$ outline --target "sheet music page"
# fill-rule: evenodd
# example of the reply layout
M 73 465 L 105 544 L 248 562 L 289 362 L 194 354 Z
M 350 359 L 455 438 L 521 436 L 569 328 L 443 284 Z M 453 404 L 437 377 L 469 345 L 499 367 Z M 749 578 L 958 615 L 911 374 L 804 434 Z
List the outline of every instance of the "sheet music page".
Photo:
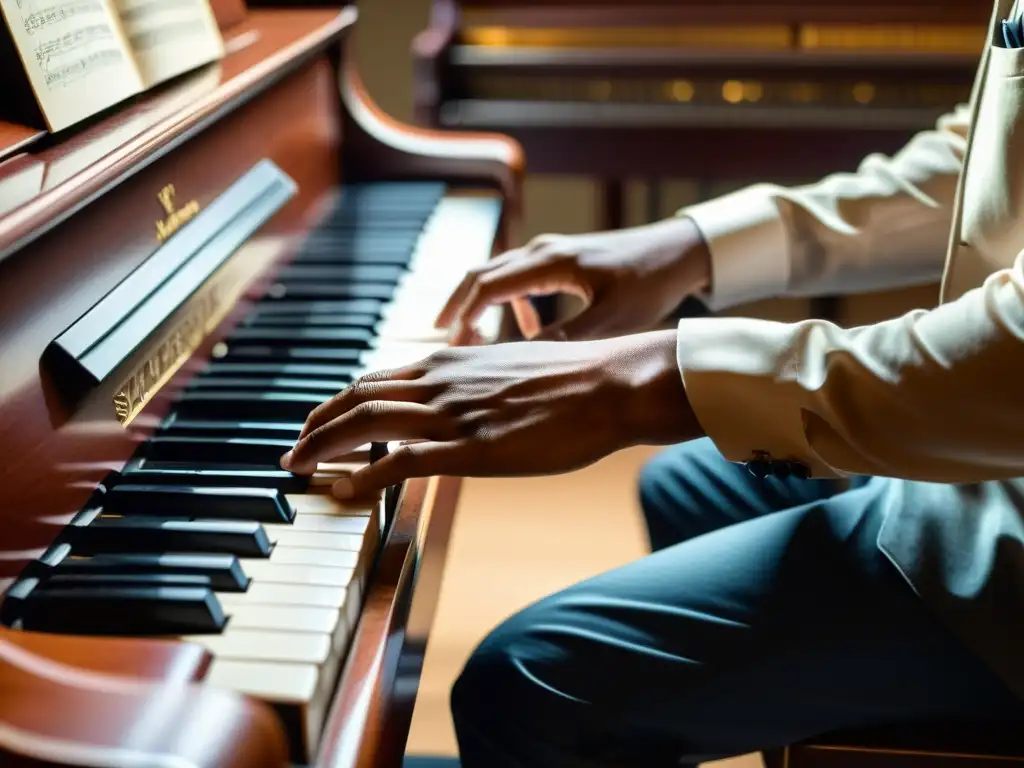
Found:
M 147 88 L 205 64 L 222 58 L 224 54 L 224 43 L 211 7 L 208 0 L 114 0 L 126 36 Z
M 142 81 L 120 29 L 116 14 L 109 0 L 0 0 L 0 6 L 46 121 L 52 131 L 57 131 L 78 122 L 139 92 L 142 88 Z

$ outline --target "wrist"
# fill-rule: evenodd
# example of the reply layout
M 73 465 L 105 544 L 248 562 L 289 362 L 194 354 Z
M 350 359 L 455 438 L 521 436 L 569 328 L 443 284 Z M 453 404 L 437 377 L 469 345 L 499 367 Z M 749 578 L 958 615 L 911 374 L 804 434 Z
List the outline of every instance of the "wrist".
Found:
M 710 291 L 712 279 L 712 262 L 710 250 L 699 228 L 694 220 L 685 216 L 678 216 L 648 225 L 657 249 L 661 255 L 659 260 L 668 265 L 669 279 L 680 287 L 680 298 L 695 293 Z
M 677 362 L 677 331 L 672 329 L 635 335 L 615 340 L 622 343 L 622 347 L 611 361 L 612 378 L 617 380 L 619 392 L 615 396 L 622 445 L 667 445 L 685 441 L 700 436 L 701 428 L 691 407 Z

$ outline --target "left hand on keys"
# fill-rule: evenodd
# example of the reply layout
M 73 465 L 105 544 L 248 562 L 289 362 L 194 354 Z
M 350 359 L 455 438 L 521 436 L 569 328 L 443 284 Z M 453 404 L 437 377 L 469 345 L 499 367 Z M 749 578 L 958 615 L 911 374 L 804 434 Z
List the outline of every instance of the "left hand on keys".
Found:
M 584 467 L 620 449 L 639 444 L 661 445 L 692 439 L 703 434 L 690 407 L 676 361 L 676 331 L 669 330 L 597 341 L 573 342 L 530 342 L 444 349 L 408 367 L 367 375 L 311 412 L 293 450 L 282 458 L 282 467 L 297 474 L 312 474 L 320 462 L 328 462 L 368 442 L 413 441 L 334 484 L 334 494 L 343 498 L 371 493 L 413 477 L 442 476 L 513 476 L 555 474 Z

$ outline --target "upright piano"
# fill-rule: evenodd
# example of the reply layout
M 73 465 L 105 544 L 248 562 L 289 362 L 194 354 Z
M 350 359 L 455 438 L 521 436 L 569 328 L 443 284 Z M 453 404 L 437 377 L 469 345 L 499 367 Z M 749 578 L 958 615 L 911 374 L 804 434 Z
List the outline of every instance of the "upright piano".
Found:
M 968 96 L 982 46 L 991 0 L 726 0 L 644 0 L 626 3 L 607 0 L 433 0 L 429 27 L 416 37 L 413 45 L 417 120 L 424 125 L 507 132 L 524 146 L 532 172 L 589 175 L 603 180 L 604 227 L 624 225 L 624 180 L 651 180 L 648 218 L 663 216 L 657 181 L 677 177 L 708 182 L 805 181 L 836 170 L 852 170 L 866 153 L 896 151 L 913 133 L 932 126 L 939 115 Z
M 433 316 L 465 271 L 504 247 L 519 195 L 524 156 L 516 142 L 494 135 L 444 132 L 403 126 L 381 112 L 364 90 L 344 42 L 357 21 L 356 9 L 247 9 L 241 0 L 214 3 L 229 51 L 222 61 L 177 79 L 75 130 L 51 136 L 23 125 L 0 122 L 0 762 L 6 766 L 399 766 L 425 630 L 429 625 L 458 482 L 449 478 L 419 478 L 372 499 L 342 504 L 328 493 L 332 480 L 381 455 L 388 446 L 368 445 L 304 479 L 279 470 L 279 457 L 293 443 L 308 412 L 366 370 L 412 363 L 446 344 Z

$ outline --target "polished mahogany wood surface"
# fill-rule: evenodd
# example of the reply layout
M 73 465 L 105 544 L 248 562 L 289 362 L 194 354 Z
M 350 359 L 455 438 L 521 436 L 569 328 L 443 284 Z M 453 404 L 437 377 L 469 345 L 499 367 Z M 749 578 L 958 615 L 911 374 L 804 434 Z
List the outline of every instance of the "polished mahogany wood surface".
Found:
M 148 639 L 108 638 L 13 631 L 0 626 L 0 642 L 7 648 L 14 646 L 26 652 L 87 671 L 105 675 L 126 675 L 131 677 L 176 684 L 194 683 L 203 679 L 212 660 L 208 651 L 194 644 Z
M 0 120 L 0 160 L 25 147 L 44 136 L 46 132 L 41 130 Z
M 229 29 L 245 19 L 247 12 L 247 6 L 245 0 L 211 0 L 211 6 L 219 26 L 223 30 Z
M 113 116 L 49 147 L 33 151 L 28 161 L 37 172 L 38 185 L 17 185 L 3 207 L 13 208 L 0 217 L 0 256 L 25 245 L 28 239 L 55 225 L 95 195 L 101 195 L 152 160 L 162 156 L 223 112 L 257 96 L 261 90 L 276 82 L 291 62 L 316 54 L 356 19 L 354 9 L 342 12 L 323 10 L 290 12 L 254 11 L 225 37 L 229 52 L 227 58 L 145 95 Z M 24 168 L 0 163 L 0 185 L 13 173 L 24 174 Z
M 71 136 L 41 140 L 0 163 L 0 246 L 0 356 L 6 367 L 0 382 L 0 594 L 30 559 L 42 552 L 110 470 L 119 470 L 167 411 L 170 399 L 242 318 L 348 180 L 432 178 L 490 190 L 509 201 L 502 230 L 509 234 L 509 212 L 520 198 L 524 155 L 515 141 L 489 134 L 464 135 L 400 125 L 375 106 L 347 59 L 344 38 L 356 19 L 355 9 L 337 10 L 253 10 L 228 33 L 229 55 L 221 64 L 195 72 Z M 232 258 L 245 267 L 248 292 L 127 430 L 117 422 L 111 402 L 117 384 L 153 349 L 146 344 L 72 413 L 62 404 L 40 363 L 45 346 L 158 249 L 154 222 L 163 216 L 157 192 L 173 183 L 180 201 L 194 200 L 204 208 L 251 167 L 268 158 L 296 182 L 299 193 Z M 74 743 L 94 730 L 92 766 L 110 764 L 108 748 L 127 745 L 143 725 L 129 716 L 146 713 L 169 734 L 141 745 L 166 757 L 174 748 L 197 765 L 282 765 L 280 738 L 266 708 L 251 701 L 184 683 L 201 680 L 209 657 L 192 647 L 170 642 L 45 637 L 7 632 L 0 640 L 0 688 L 19 692 L 10 702 L 28 702 L 27 713 L 62 712 L 50 725 L 20 719 L 14 744 L 0 743 L 26 760 L 50 759 L 27 748 L 70 734 Z M 321 763 L 330 766 L 399 765 L 408 722 L 408 697 L 395 697 L 396 669 L 410 650 L 404 639 L 408 610 L 422 577 L 427 587 L 417 598 L 420 614 L 431 615 L 458 483 L 447 478 L 413 481 L 405 489 L 366 600 L 323 743 Z M 200 714 L 220 729 L 200 754 L 190 745 L 203 745 Z M 49 672 L 66 667 L 81 674 L 55 682 Z M 448 520 L 426 538 L 429 519 Z M 428 537 L 436 551 L 423 557 Z M 70 718 L 71 730 L 57 727 Z
M 199 658 L 192 647 L 172 643 L 69 637 L 50 637 L 0 629 L 0 762 L 5 766 L 40 768 L 57 765 L 113 766 L 122 765 L 187 766 L 198 768 L 280 768 L 288 762 L 283 731 L 268 708 L 231 693 L 190 683 Z

